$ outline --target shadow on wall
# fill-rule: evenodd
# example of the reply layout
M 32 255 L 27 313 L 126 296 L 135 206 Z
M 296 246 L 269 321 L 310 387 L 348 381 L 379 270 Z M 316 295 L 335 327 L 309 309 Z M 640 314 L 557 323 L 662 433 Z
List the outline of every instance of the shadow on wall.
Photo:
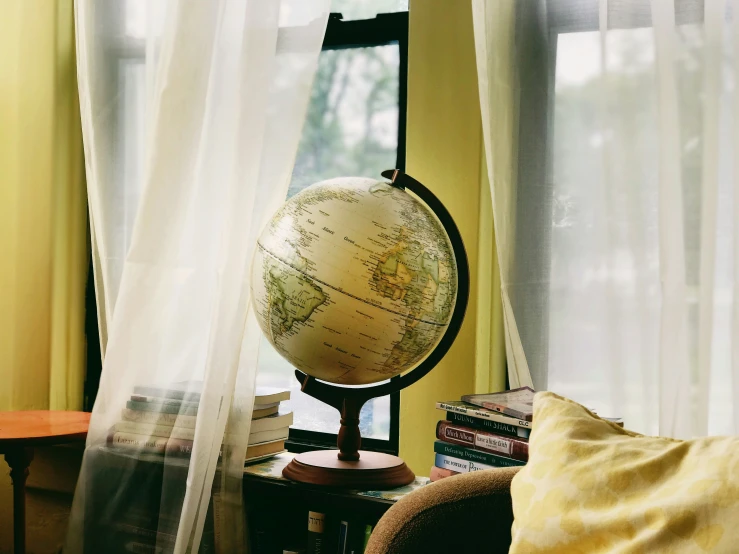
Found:
M 83 445 L 36 448 L 27 483 L 26 498 L 26 545 L 28 554 L 58 554 L 65 539 L 74 490 L 80 468 L 83 451 Z M 13 531 L 12 488 L 8 465 L 0 458 L 0 554 L 11 554 L 13 550 Z

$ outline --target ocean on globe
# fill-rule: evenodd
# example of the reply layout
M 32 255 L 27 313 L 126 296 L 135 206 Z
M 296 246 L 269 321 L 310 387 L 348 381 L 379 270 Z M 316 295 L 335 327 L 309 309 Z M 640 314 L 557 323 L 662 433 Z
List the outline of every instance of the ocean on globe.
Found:
M 298 369 L 320 380 L 347 385 L 361 385 L 385 380 L 415 367 L 433 350 L 447 329 L 457 295 L 457 270 L 449 237 L 435 215 L 410 193 L 384 182 L 366 178 L 344 177 L 320 182 L 308 187 L 288 200 L 271 219 L 259 239 L 252 265 L 252 301 L 261 329 L 278 352 Z

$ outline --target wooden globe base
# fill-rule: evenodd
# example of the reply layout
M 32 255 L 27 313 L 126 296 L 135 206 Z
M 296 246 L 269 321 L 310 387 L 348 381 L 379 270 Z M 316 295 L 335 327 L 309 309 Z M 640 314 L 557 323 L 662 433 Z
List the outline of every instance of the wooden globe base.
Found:
M 401 458 L 387 454 L 367 451 L 359 451 L 360 456 L 358 461 L 343 461 L 338 458 L 339 450 L 309 451 L 298 455 L 283 469 L 283 476 L 292 480 L 313 485 L 326 486 L 358 490 L 380 490 L 396 488 L 411 483 L 416 477 Z

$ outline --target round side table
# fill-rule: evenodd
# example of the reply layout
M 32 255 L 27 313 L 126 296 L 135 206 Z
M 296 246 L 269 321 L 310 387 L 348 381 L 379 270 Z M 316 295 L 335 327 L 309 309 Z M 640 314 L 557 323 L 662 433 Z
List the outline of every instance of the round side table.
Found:
M 25 485 L 33 455 L 34 447 L 54 445 L 85 440 L 87 433 L 91 414 L 84 412 L 56 411 L 16 411 L 12 412 L 0 412 L 0 454 L 4 454 L 5 459 L 9 466 L 13 487 L 14 535 L 14 554 L 25 554 Z

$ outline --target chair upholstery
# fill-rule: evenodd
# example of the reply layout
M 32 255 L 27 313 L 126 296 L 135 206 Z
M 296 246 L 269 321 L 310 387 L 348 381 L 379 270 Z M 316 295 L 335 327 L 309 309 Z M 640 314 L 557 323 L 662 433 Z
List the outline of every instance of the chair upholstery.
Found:
M 471 552 L 507 553 L 511 542 L 511 527 L 513 520 L 510 492 L 510 482 L 519 469 L 514 467 L 481 471 L 449 477 L 428 485 L 404 497 L 385 513 L 373 531 L 366 550 L 366 554 L 401 554 Z

